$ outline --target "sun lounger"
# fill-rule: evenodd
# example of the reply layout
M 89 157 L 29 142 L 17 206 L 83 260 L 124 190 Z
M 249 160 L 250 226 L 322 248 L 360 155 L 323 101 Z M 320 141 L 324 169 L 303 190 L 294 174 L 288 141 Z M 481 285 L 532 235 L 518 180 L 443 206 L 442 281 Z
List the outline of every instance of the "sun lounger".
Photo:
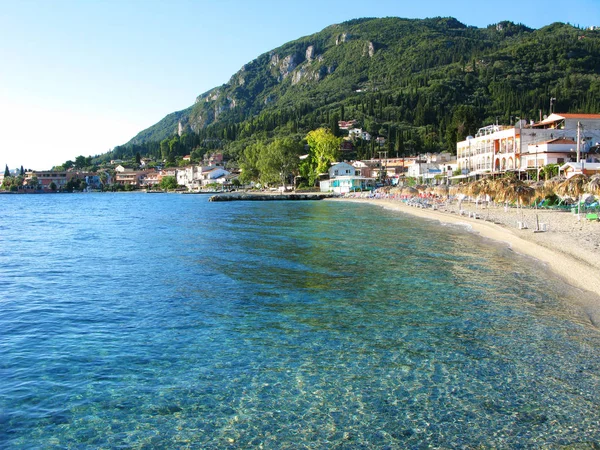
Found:
M 586 216 L 586 218 L 590 221 L 598 221 L 599 219 L 599 217 L 597 213 L 588 213 Z

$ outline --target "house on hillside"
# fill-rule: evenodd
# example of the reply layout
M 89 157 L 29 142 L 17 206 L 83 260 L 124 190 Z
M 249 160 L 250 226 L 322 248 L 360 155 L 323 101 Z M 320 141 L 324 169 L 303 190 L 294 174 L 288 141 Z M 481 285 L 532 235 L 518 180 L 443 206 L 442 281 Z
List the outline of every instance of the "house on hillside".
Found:
M 354 151 L 354 147 L 353 143 L 349 140 L 343 140 L 340 146 L 340 150 L 343 152 L 350 152 Z
M 139 171 L 135 171 L 131 169 L 121 172 L 115 172 L 115 184 L 125 185 L 140 186 L 144 184 L 144 179 L 148 171 L 144 170 Z
M 213 167 L 209 169 L 204 171 L 203 171 L 201 176 L 202 178 L 201 182 L 203 187 L 211 184 L 216 183 L 223 185 L 227 183 L 228 178 L 227 178 L 230 174 L 230 172 L 221 167 Z
M 205 165 L 210 166 L 215 166 L 222 165 L 224 160 L 224 158 L 223 153 L 219 152 L 215 152 L 215 153 L 208 154 L 208 152 L 204 157 L 204 161 Z
M 352 139 L 360 138 L 362 135 L 362 129 L 358 128 L 353 128 L 349 130 L 349 137 Z
M 340 130 L 348 130 L 356 125 L 357 121 L 353 119 L 352 120 L 346 121 L 338 121 L 338 126 Z
M 343 162 L 332 165 L 328 172 L 329 179 L 320 181 L 320 192 L 332 192 L 342 194 L 358 190 L 365 190 L 373 188 L 375 184 L 375 179 L 361 176 L 361 170 L 346 162 Z

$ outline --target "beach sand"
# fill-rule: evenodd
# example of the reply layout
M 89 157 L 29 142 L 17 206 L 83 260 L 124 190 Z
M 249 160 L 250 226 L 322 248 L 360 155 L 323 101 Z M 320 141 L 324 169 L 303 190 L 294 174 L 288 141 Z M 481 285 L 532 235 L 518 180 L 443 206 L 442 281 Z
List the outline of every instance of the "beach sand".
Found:
M 513 251 L 535 258 L 545 264 L 552 271 L 581 292 L 581 301 L 580 306 L 584 308 L 595 326 L 600 327 L 600 222 L 587 220 L 582 213 L 579 219 L 574 213 L 544 210 L 508 208 L 498 205 L 483 206 L 464 202 L 459 206 L 457 202 L 441 206 L 438 210 L 414 207 L 396 199 L 374 199 L 342 198 L 333 201 L 343 201 L 367 203 L 419 217 L 457 225 L 462 225 L 486 238 L 506 243 Z M 547 232 L 535 232 L 537 223 L 546 225 Z M 477 213 L 479 218 L 469 217 L 469 213 Z M 527 228 L 519 229 L 518 222 L 523 223 Z M 459 214 L 461 209 L 464 215 Z

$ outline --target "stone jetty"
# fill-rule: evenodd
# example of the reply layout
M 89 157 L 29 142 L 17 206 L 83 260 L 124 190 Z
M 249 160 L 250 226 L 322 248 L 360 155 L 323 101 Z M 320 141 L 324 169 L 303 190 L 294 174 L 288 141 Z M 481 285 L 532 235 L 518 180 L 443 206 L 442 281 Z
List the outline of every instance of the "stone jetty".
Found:
M 220 194 L 214 195 L 209 198 L 209 201 L 213 202 L 236 201 L 279 201 L 302 200 L 320 200 L 333 197 L 333 194 L 327 193 L 300 193 L 278 194 L 246 193 L 232 193 L 228 194 Z

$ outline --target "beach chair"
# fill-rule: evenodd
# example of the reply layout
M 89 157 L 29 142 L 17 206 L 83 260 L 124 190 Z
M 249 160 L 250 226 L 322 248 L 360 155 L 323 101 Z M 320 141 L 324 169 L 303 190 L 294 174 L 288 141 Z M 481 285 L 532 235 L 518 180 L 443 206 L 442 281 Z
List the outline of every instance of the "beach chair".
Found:
M 597 213 L 588 213 L 586 216 L 586 218 L 590 221 L 598 221 L 599 219 L 599 217 Z

